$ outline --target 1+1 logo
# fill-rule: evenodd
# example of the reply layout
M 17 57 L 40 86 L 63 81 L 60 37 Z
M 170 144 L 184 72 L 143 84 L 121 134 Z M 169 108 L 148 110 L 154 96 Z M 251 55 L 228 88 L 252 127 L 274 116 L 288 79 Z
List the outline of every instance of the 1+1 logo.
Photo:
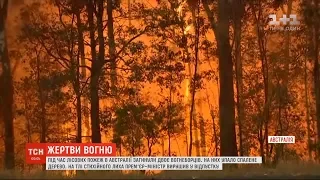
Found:
M 277 18 L 276 14 L 272 14 L 268 17 L 272 20 L 268 22 L 269 26 L 269 30 L 276 31 L 274 30 L 287 31 L 293 31 L 300 30 L 301 27 L 298 25 L 300 25 L 300 21 L 297 20 L 297 15 L 293 14 L 291 14 L 288 18 L 287 15 L 283 15 L 278 21 Z M 282 23 L 282 27 L 281 25 Z

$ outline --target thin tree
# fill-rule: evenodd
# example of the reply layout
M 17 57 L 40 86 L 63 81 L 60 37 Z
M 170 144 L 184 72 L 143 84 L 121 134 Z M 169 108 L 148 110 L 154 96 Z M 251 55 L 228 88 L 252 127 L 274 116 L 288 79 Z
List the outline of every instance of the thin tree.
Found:
M 107 23 L 108 33 L 108 40 L 109 50 L 110 62 L 111 72 L 110 70 L 111 86 L 111 90 L 113 95 L 116 95 L 117 72 L 116 69 L 117 65 L 116 60 L 116 48 L 114 34 L 113 15 L 113 8 L 114 4 L 112 0 L 107 0 L 107 15 L 108 19 Z M 129 11 L 131 8 L 131 7 L 129 7 Z M 129 5 L 130 6 L 130 2 Z
M 41 80 L 42 76 L 41 65 L 41 56 L 40 58 L 41 49 L 36 49 L 35 47 L 36 59 L 36 80 L 38 95 L 40 111 L 39 120 L 40 118 L 40 143 L 46 143 L 47 132 L 46 113 L 46 107 L 45 109 L 46 104 L 44 98 L 44 91 L 42 87 L 42 84 Z M 46 170 L 46 166 L 44 165 L 42 165 L 42 170 L 44 171 Z
M 309 96 L 308 87 L 309 89 L 308 82 L 308 72 L 307 59 L 305 56 L 304 61 L 304 85 L 305 97 L 305 101 L 306 117 L 307 127 L 308 151 L 309 161 L 313 160 L 312 159 L 312 150 L 311 145 L 312 147 L 311 134 L 311 126 L 310 113 Z
M 268 138 L 265 137 L 269 135 L 270 112 L 271 99 L 270 84 L 269 62 L 267 56 L 267 52 L 266 43 L 267 39 L 265 30 L 263 28 L 264 24 L 263 19 L 263 10 L 262 3 L 260 0 L 256 2 L 250 2 L 250 5 L 254 19 L 256 27 L 256 31 L 258 44 L 259 54 L 261 62 L 261 72 L 263 80 L 264 96 L 264 104 L 263 109 L 260 113 L 259 120 L 259 131 L 258 136 L 259 134 L 260 154 L 263 159 L 264 164 L 268 159 L 269 146 L 268 142 Z
M 290 75 L 289 67 L 292 60 L 290 53 L 290 46 L 291 38 L 290 31 L 286 31 L 288 32 L 285 32 L 285 63 L 285 75 L 283 83 L 283 85 L 285 89 L 285 96 L 284 98 L 279 95 L 279 118 L 278 118 L 280 130 L 280 136 L 284 135 L 283 134 L 283 125 L 282 118 L 281 114 L 283 105 L 287 104 L 285 103 L 287 102 L 282 102 L 283 100 L 287 101 L 289 97 L 289 91 L 288 93 L 289 87 L 289 73 Z M 286 14 L 288 18 L 291 15 L 292 9 L 293 0 L 288 0 L 287 9 Z M 283 158 L 284 152 L 284 144 L 280 144 L 279 151 L 279 157 L 277 154 L 276 157 L 278 157 Z M 285 114 L 285 118 L 287 118 L 289 116 L 287 115 L 288 111 L 286 107 L 284 110 Z
M 199 8 L 199 0 L 195 1 L 197 0 L 191 1 L 189 0 L 188 3 L 192 12 L 192 18 L 193 24 L 195 31 L 195 45 L 194 50 L 195 56 L 194 69 L 194 73 L 192 78 L 191 79 L 191 102 L 189 114 L 189 122 L 190 130 L 189 132 L 190 140 L 188 156 L 192 156 L 192 150 L 193 144 L 192 146 L 193 140 L 192 141 L 193 133 L 193 129 L 196 128 L 197 121 L 195 115 L 195 100 L 197 84 L 198 73 L 199 55 L 199 48 L 200 28 L 198 20 L 199 16 L 200 9 Z M 198 143 L 196 147 L 197 152 L 197 156 L 200 153 Z M 198 135 L 196 132 L 196 140 Z
M 83 124 L 83 121 L 88 132 L 89 128 L 89 122 L 88 115 L 85 109 L 83 112 L 84 106 L 85 108 L 88 104 L 85 97 L 83 97 L 81 101 L 81 97 L 82 95 L 81 92 L 81 87 L 80 82 L 81 80 L 85 81 L 86 77 L 86 64 L 84 46 L 83 28 L 84 26 L 82 23 L 81 15 L 81 11 L 84 7 L 84 4 L 74 0 L 73 2 L 72 0 L 73 12 L 76 17 L 76 22 L 78 42 L 78 55 L 76 63 L 76 73 L 74 83 L 74 89 L 76 94 L 77 114 L 77 142 L 80 143 L 82 142 L 83 133 L 82 122 Z
M 243 0 L 235 0 L 232 5 L 233 9 L 233 14 L 235 41 L 234 39 L 235 43 L 234 53 L 235 59 L 236 81 L 236 88 L 237 110 L 239 134 L 239 148 L 240 156 L 244 156 L 243 139 L 243 122 L 245 118 L 243 91 L 243 71 L 242 64 L 241 49 L 242 27 L 242 19 L 244 12 L 244 5 L 242 1 Z
M 99 79 L 101 72 L 101 67 L 103 63 L 100 59 L 104 58 L 104 54 L 98 56 L 96 50 L 97 43 L 96 36 L 95 37 L 96 32 L 95 29 L 97 28 L 95 24 L 94 18 L 95 10 L 96 12 L 95 5 L 93 1 L 94 0 L 89 0 L 86 6 L 87 6 L 88 19 L 89 29 L 90 41 L 91 57 L 92 61 L 91 66 L 91 73 L 90 88 L 91 111 L 90 109 L 91 123 L 91 134 L 92 143 L 100 143 L 101 141 L 100 123 L 99 108 L 100 107 L 99 102 L 99 93 L 98 95 L 99 87 Z M 97 22 L 97 26 L 99 26 L 98 31 L 99 40 L 100 40 L 104 41 L 103 36 L 103 31 L 101 32 L 102 21 L 102 17 L 103 13 L 101 13 L 102 9 L 101 10 L 101 5 L 99 5 L 99 11 L 97 16 L 101 15 L 97 18 L 99 22 Z M 99 54 L 103 53 L 104 51 L 104 45 L 99 43 L 100 47 L 99 48 Z M 100 0 L 98 4 L 101 4 Z

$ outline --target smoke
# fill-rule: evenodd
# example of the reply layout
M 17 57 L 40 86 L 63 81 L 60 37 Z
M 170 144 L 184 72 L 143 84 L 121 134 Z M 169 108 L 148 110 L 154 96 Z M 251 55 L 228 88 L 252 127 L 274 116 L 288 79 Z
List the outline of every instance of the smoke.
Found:
M 21 67 L 20 59 L 16 59 L 16 57 L 10 56 L 10 52 L 21 48 L 19 44 L 16 40 L 20 32 L 21 25 L 20 10 L 20 9 L 24 7 L 25 3 L 27 3 L 35 0 L 9 0 L 8 8 L 7 25 L 6 23 L 7 29 L 7 35 L 6 33 L 8 46 L 9 51 L 9 55 L 11 59 L 12 63 L 12 67 L 16 67 L 15 71 L 12 72 L 13 74 L 14 79 L 20 79 L 21 75 L 25 74 L 25 73 L 22 66 Z
M 24 4 L 25 0 L 9 0 L 8 13 L 8 23 L 11 24 L 15 19 L 19 13 L 20 9 Z
M 24 4 L 24 0 L 9 0 L 10 5 L 12 8 L 23 5 Z

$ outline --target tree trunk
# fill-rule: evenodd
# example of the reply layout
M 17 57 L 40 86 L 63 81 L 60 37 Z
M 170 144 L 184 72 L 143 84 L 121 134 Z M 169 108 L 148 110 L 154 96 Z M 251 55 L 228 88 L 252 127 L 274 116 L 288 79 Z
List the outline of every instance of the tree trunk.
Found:
M 29 111 L 31 109 L 29 103 L 29 97 L 24 97 L 24 109 L 26 110 L 25 115 L 26 119 L 26 123 L 27 137 L 27 143 L 31 143 L 32 142 L 32 138 L 31 123 L 30 118 L 31 120 L 30 116 L 31 118 Z
M 37 50 L 35 50 L 36 56 L 36 65 L 37 77 L 38 94 L 40 110 L 40 125 L 41 129 L 40 134 L 40 143 L 46 143 L 47 130 L 46 121 L 46 110 L 45 105 L 44 94 L 41 83 L 41 67 L 40 56 L 40 52 L 37 52 Z M 46 168 L 46 164 L 42 165 L 42 169 L 45 173 Z
M 219 108 L 220 132 L 220 145 L 221 143 L 220 154 L 222 156 L 237 156 L 237 147 L 235 125 L 235 109 L 233 81 L 233 65 L 231 51 L 229 32 L 230 6 L 226 0 L 218 0 L 218 20 L 216 25 L 212 11 L 209 7 L 207 0 L 204 0 L 203 2 L 207 14 L 209 19 L 216 38 L 217 44 L 217 49 L 219 61 L 219 71 L 220 85 Z
M 97 75 L 98 72 L 94 73 L 92 73 L 92 75 L 90 85 L 90 90 L 91 108 L 91 124 L 92 130 L 91 128 L 92 135 L 91 140 L 92 138 L 92 143 L 101 143 L 100 123 L 99 118 L 99 102 L 98 87 L 98 83 L 99 75 Z M 92 70 L 95 70 L 97 68 L 92 68 Z
M 312 147 L 311 134 L 311 127 L 309 105 L 308 85 L 308 76 L 307 63 L 307 59 L 305 56 L 304 63 L 304 80 L 305 96 L 305 100 L 306 118 L 307 128 L 308 150 L 309 160 L 310 162 L 313 158 L 312 157 L 312 150 L 311 145 Z
M 91 120 L 91 137 L 92 143 L 101 143 L 100 121 L 99 114 L 99 96 L 98 92 L 99 88 L 99 80 L 101 68 L 99 67 L 101 66 L 98 57 L 97 59 L 96 46 L 95 32 L 94 13 L 94 5 L 92 0 L 89 0 L 87 5 L 88 17 L 90 36 L 91 57 L 92 57 L 91 71 L 90 92 L 91 108 L 90 112 Z M 101 53 L 100 51 L 99 54 Z
M 315 156 L 318 161 L 320 161 L 320 148 L 319 144 L 320 140 L 320 89 L 319 64 L 319 49 L 320 51 L 319 43 L 320 39 L 319 38 L 320 34 L 319 29 L 320 31 L 319 17 L 315 15 L 319 9 L 319 0 L 304 0 L 303 2 L 305 6 L 305 20 L 307 20 L 308 29 L 310 29 L 309 33 L 309 41 L 310 43 L 309 48 L 313 62 L 313 79 L 315 102 L 316 120 L 315 124 L 313 121 L 309 121 L 311 126 L 311 122 L 314 129 L 317 129 L 317 137 L 315 140 Z M 305 82 L 307 80 L 306 76 L 305 78 Z M 305 67 L 307 63 L 308 62 L 305 62 Z M 305 73 L 307 72 L 305 69 Z
M 82 143 L 82 116 L 82 104 L 81 97 L 80 80 L 81 80 L 80 73 L 80 61 L 79 54 L 78 55 L 76 65 L 75 67 L 70 70 L 73 71 L 75 70 L 75 73 L 73 77 L 75 77 L 74 82 L 74 89 L 76 96 L 76 103 L 77 121 L 77 131 L 76 142 L 78 143 Z M 79 170 L 75 172 L 79 175 L 83 175 L 85 171 L 81 171 Z M 81 47 L 80 50 L 78 53 L 81 53 Z
M 195 102 L 197 79 L 198 71 L 199 51 L 199 40 L 200 36 L 199 31 L 199 26 L 196 18 L 197 18 L 195 14 L 199 12 L 199 8 L 196 7 L 199 6 L 197 2 L 196 4 L 196 6 L 193 10 L 193 14 L 192 17 L 193 21 L 193 25 L 195 30 L 195 38 L 196 36 L 195 43 L 195 56 L 194 73 L 190 83 L 192 83 L 191 88 L 191 101 L 189 117 L 190 135 L 189 156 L 192 156 L 192 138 L 191 138 L 193 135 L 192 131 L 195 131 L 196 149 L 197 156 L 199 156 L 200 155 L 199 142 L 198 143 L 199 139 L 198 128 L 195 110 Z M 191 77 L 191 73 L 189 73 L 190 75 Z
M 284 62 L 285 64 L 285 75 L 283 83 L 283 87 L 284 86 L 286 90 L 285 93 L 285 97 L 279 96 L 279 118 L 278 118 L 280 129 L 280 133 L 281 137 L 283 135 L 282 120 L 281 112 L 283 107 L 287 107 L 287 101 L 289 97 L 289 86 L 288 88 L 289 80 L 289 73 L 290 75 L 289 67 L 291 62 L 290 51 L 290 42 L 291 40 L 290 35 L 290 31 L 287 31 L 285 34 L 285 57 L 286 61 Z M 291 13 L 293 0 L 289 0 L 288 2 L 286 15 L 289 17 Z M 278 156 L 281 160 L 283 158 L 284 148 L 284 144 L 279 144 L 279 149 L 280 155 Z M 285 114 L 289 113 L 288 112 L 287 108 L 284 109 Z M 284 99 L 284 102 L 281 101 Z
M 172 110 L 171 112 L 172 108 L 172 87 L 170 83 L 169 101 L 168 112 L 167 132 L 168 138 L 168 156 L 171 156 L 171 134 L 173 126 L 172 125 Z M 171 63 L 171 60 L 170 61 Z M 172 76 L 171 77 L 172 79 Z
M 265 157 L 264 151 L 264 147 L 263 132 L 263 123 L 262 121 L 260 122 L 259 123 L 258 137 L 260 149 L 260 155 L 262 158 L 263 163 L 264 163 Z
M 229 12 L 230 14 L 228 2 L 224 0 L 218 0 L 218 11 L 217 34 L 217 45 L 219 61 L 220 92 L 219 102 L 220 112 L 219 118 L 221 131 L 220 130 L 221 156 L 237 156 L 237 148 L 235 126 L 235 114 L 234 110 L 235 104 L 234 100 L 233 77 L 233 66 L 231 52 L 231 47 L 229 41 Z
M 315 19 L 313 27 L 313 49 L 314 69 L 314 83 L 316 102 L 316 109 L 317 129 L 317 136 L 318 142 L 319 144 L 320 138 L 320 91 L 319 87 L 320 89 L 319 64 L 319 34 L 320 36 L 319 29 L 319 21 L 318 21 Z M 318 143 L 317 145 L 318 159 L 320 162 L 320 147 Z M 318 0 L 314 0 L 314 5 L 317 6 L 318 6 L 319 2 Z M 319 9 L 315 7 L 314 7 L 315 10 Z
M 6 169 L 13 170 L 15 166 L 14 145 L 14 133 L 13 110 L 13 83 L 11 69 L 11 63 L 8 54 L 8 50 L 6 38 L 6 22 L 8 10 L 8 0 L 3 0 L 0 8 L 0 59 L 2 71 L 2 74 L 0 74 L 0 87 L 6 87 L 1 89 L 0 96 L 0 111 L 3 116 L 4 126 L 5 133 L 4 131 L 4 143 L 5 147 L 4 160 L 4 165 Z
M 290 54 L 290 42 L 291 40 L 290 35 L 290 31 L 286 31 L 285 34 L 285 56 L 286 60 L 285 65 L 285 75 L 284 84 L 286 88 L 288 86 L 289 74 L 289 66 L 291 61 Z M 292 11 L 292 6 L 293 0 L 288 0 L 287 10 L 286 14 L 288 18 L 289 17 Z
M 206 125 L 205 127 L 205 122 L 203 118 L 204 117 L 202 117 L 199 122 L 199 126 L 200 136 L 201 137 L 200 140 L 201 156 L 207 156 L 206 140 L 206 134 L 205 129 Z
M 255 5 L 251 3 L 251 8 L 254 15 L 257 32 L 258 40 L 259 53 L 261 61 L 261 72 L 263 77 L 264 91 L 264 105 L 262 113 L 262 116 L 259 121 L 261 121 L 259 133 L 260 136 L 259 143 L 265 143 L 265 151 L 267 153 L 264 153 L 264 149 L 259 150 L 263 159 L 263 163 L 267 162 L 268 158 L 269 147 L 268 142 L 268 138 L 267 138 L 269 131 L 268 127 L 269 125 L 271 100 L 269 82 L 270 84 L 269 77 L 269 67 L 268 60 L 266 55 L 267 51 L 266 48 L 266 36 L 263 28 L 262 15 L 262 8 L 260 5 L 258 8 L 258 17 L 256 14 L 256 10 Z M 262 149 L 264 146 L 263 144 L 259 144 Z M 263 131 L 263 126 L 264 128 L 264 134 Z
M 213 143 L 214 141 L 215 156 L 218 156 L 218 145 L 219 143 L 218 138 L 216 125 L 215 118 L 215 113 L 213 108 L 211 104 L 210 103 L 209 99 L 210 99 L 208 94 L 208 90 L 206 93 L 206 97 L 210 113 L 210 115 L 212 122 L 212 134 L 213 134 L 211 143 Z M 218 86 L 218 81 L 217 84 Z
M 81 72 L 78 72 L 78 74 L 81 73 L 81 74 L 80 78 L 79 76 L 77 82 L 79 82 L 79 90 L 76 92 L 79 92 L 80 100 L 80 111 L 78 108 L 78 113 L 83 113 L 83 117 L 82 115 L 81 119 L 82 120 L 78 119 L 78 139 L 81 135 L 81 138 L 77 140 L 79 141 L 77 142 L 82 142 L 82 131 L 83 131 L 82 124 L 83 123 L 86 130 L 88 132 L 90 128 L 89 124 L 89 120 L 87 111 L 85 110 L 82 111 L 83 107 L 87 107 L 88 105 L 88 103 L 85 97 L 82 98 L 82 102 L 81 100 L 80 83 L 81 79 L 82 81 L 86 81 L 86 64 L 84 47 L 83 28 L 83 26 L 81 20 L 81 15 L 80 8 L 77 8 L 76 11 L 77 24 L 78 38 L 78 45 L 80 56 L 80 62 L 77 64 L 83 67 L 78 67 L 78 71 L 79 71 L 79 68 Z M 84 136 L 88 136 L 87 132 Z M 77 98 L 79 98 L 78 95 Z M 79 99 L 76 100 L 79 101 Z
M 77 64 L 75 68 L 76 68 L 76 75 L 75 73 L 76 78 L 74 80 L 74 89 L 76 96 L 76 102 L 77 120 L 77 137 L 76 142 L 78 143 L 82 143 L 82 108 L 80 84 L 80 80 L 79 61 L 79 57 L 77 60 Z
M 113 5 L 112 0 L 107 0 L 107 13 L 108 19 L 107 23 L 108 33 L 108 41 L 109 49 L 110 63 L 111 69 L 110 73 L 111 83 L 111 90 L 113 95 L 115 95 L 117 94 L 117 90 L 116 86 L 117 82 L 117 74 L 116 67 L 117 69 L 116 56 L 116 49 L 114 35 L 113 16 Z M 129 8 L 130 10 L 130 7 Z
M 239 134 L 239 148 L 240 156 L 244 156 L 243 139 L 243 129 L 242 125 L 245 118 L 244 104 L 243 93 L 243 74 L 241 52 L 241 40 L 242 22 L 242 18 L 244 11 L 244 6 L 241 1 L 242 0 L 236 0 L 233 5 L 234 15 L 234 23 L 235 45 L 235 64 L 236 76 L 237 104 L 237 109 Z

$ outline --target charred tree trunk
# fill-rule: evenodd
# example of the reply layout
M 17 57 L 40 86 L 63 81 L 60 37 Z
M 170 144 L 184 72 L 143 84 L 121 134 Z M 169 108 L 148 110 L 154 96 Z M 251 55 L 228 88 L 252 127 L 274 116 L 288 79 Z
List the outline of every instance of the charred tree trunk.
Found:
M 107 24 L 108 32 L 108 43 L 109 47 L 110 65 L 111 69 L 110 73 L 111 83 L 111 90 L 113 95 L 115 95 L 117 94 L 117 90 L 116 86 L 117 82 L 117 74 L 116 67 L 117 69 L 116 54 L 116 48 L 114 36 L 113 14 L 113 1 L 111 0 L 107 0 L 107 14 L 108 20 Z M 129 8 L 130 10 L 130 7 Z
M 224 0 L 218 0 L 218 12 L 217 33 L 217 37 L 219 64 L 220 90 L 219 105 L 220 109 L 220 113 L 219 117 L 221 130 L 220 130 L 221 156 L 237 156 L 237 148 L 235 126 L 235 113 L 234 109 L 235 105 L 234 99 L 233 78 L 232 71 L 233 73 L 233 65 L 232 61 L 231 50 L 229 32 L 229 17 L 230 9 L 228 2 Z
M 81 8 L 83 7 L 79 7 L 75 5 L 76 7 L 75 13 L 77 22 L 76 24 L 78 33 L 78 47 L 80 55 L 80 60 L 77 61 L 77 75 L 75 91 L 77 95 L 77 104 L 80 106 L 76 107 L 81 109 L 77 109 L 77 114 L 80 113 L 80 119 L 78 116 L 78 127 L 77 138 L 77 142 L 80 143 L 82 142 L 82 132 L 83 130 L 82 127 L 83 122 L 88 131 L 89 129 L 89 122 L 88 115 L 86 110 L 82 111 L 83 107 L 83 106 L 87 107 L 87 102 L 85 98 L 84 97 L 82 101 L 81 99 L 82 95 L 81 94 L 81 86 L 80 82 L 81 80 L 85 81 L 86 79 L 86 65 L 85 56 L 84 45 L 83 30 L 83 26 L 81 20 Z M 83 112 L 83 117 L 82 115 Z
M 241 0 L 235 0 L 233 4 L 233 8 L 234 14 L 233 18 L 234 22 L 235 45 L 235 63 L 236 77 L 237 103 L 237 109 L 239 134 L 239 148 L 240 156 L 244 156 L 243 139 L 243 129 L 242 125 L 245 118 L 244 104 L 243 93 L 243 77 L 242 68 L 241 47 L 241 42 L 242 22 L 242 18 L 244 11 L 244 5 L 243 5 Z
M 105 62 L 105 42 L 103 33 L 104 29 L 103 21 L 104 9 L 104 0 L 98 0 L 96 5 L 98 9 L 96 14 L 97 18 L 97 26 L 98 36 L 99 52 L 97 62 L 98 62 L 97 67 L 98 72 L 99 72 L 97 77 L 94 81 L 96 82 L 97 98 L 96 104 L 97 108 L 96 113 L 98 113 L 97 116 L 97 120 L 94 125 L 95 128 L 93 128 L 99 132 L 95 135 L 96 137 L 95 138 L 97 142 L 101 142 L 100 123 L 100 118 L 99 113 L 100 115 L 99 96 L 99 80 L 101 72 Z
M 13 114 L 13 79 L 11 69 L 11 63 L 8 54 L 8 50 L 6 36 L 6 22 L 8 11 L 8 0 L 2 0 L 2 2 L 0 5 L 0 60 L 1 64 L 0 79 L 0 113 L 3 117 L 2 116 L 4 123 L 4 143 L 5 147 L 4 160 L 4 164 L 5 168 L 10 170 L 14 169 L 15 165 L 14 144 L 14 124 L 13 119 L 14 121 Z
M 219 61 L 220 94 L 219 99 L 219 109 L 220 131 L 221 156 L 237 156 L 237 147 L 235 125 L 235 109 L 233 81 L 233 65 L 231 51 L 229 32 L 230 8 L 230 4 L 225 0 L 218 0 L 218 19 L 216 25 L 214 21 L 214 16 L 211 9 L 209 7 L 208 1 L 204 0 L 203 2 L 205 9 L 210 21 L 212 29 L 214 30 L 215 36 L 217 40 L 217 49 Z
M 101 65 L 100 58 L 102 57 L 97 57 L 96 47 L 95 30 L 96 27 L 94 21 L 94 11 L 95 9 L 94 4 L 92 0 L 89 0 L 87 6 L 88 16 L 88 20 L 90 35 L 90 40 L 91 54 L 92 60 L 91 69 L 90 92 L 91 108 L 90 112 L 91 120 L 91 134 L 92 143 L 101 143 L 100 121 L 99 110 L 99 93 L 98 95 L 99 89 L 99 79 L 101 72 Z M 100 36 L 101 31 L 98 36 Z M 99 23 L 97 23 L 98 25 L 99 27 Z M 101 53 L 99 50 L 99 54 Z M 100 51 L 100 46 L 99 49 Z
M 82 141 L 82 108 L 80 84 L 80 60 L 79 56 L 78 56 L 76 64 L 73 70 L 71 71 L 75 71 L 74 78 L 75 76 L 74 83 L 74 89 L 76 96 L 76 103 L 77 121 L 77 136 L 76 141 L 77 143 L 81 143 Z
M 71 30 L 71 39 L 70 46 L 68 53 L 69 54 L 71 67 L 70 66 L 71 75 L 73 79 L 72 83 L 73 85 L 73 89 L 75 93 L 76 97 L 76 104 L 77 124 L 77 129 L 76 142 L 81 144 L 82 140 L 82 108 L 80 79 L 81 81 L 80 72 L 80 59 L 82 55 L 80 46 L 82 37 L 79 36 L 79 33 L 77 36 L 79 48 L 78 46 L 77 56 L 75 58 L 74 56 L 74 49 L 76 40 L 75 37 L 75 31 Z M 73 25 L 76 19 L 77 21 L 76 25 L 77 27 L 77 31 L 82 33 L 81 29 L 80 31 L 81 26 L 80 11 L 80 7 L 74 4 L 74 2 L 73 1 L 72 7 L 73 11 L 71 23 Z
M 74 83 L 73 87 L 76 95 L 76 103 L 77 121 L 77 130 L 76 143 L 82 143 L 82 116 L 83 118 L 82 113 L 81 89 L 80 80 L 81 82 L 80 71 L 80 63 L 79 53 L 81 54 L 81 47 L 80 49 L 80 53 L 79 51 L 78 54 L 74 68 L 72 68 L 71 72 L 75 72 L 73 76 L 74 78 Z M 81 171 L 79 170 L 75 172 L 79 175 L 85 174 L 84 173 L 84 171 Z M 71 67 L 73 67 L 72 65 Z

